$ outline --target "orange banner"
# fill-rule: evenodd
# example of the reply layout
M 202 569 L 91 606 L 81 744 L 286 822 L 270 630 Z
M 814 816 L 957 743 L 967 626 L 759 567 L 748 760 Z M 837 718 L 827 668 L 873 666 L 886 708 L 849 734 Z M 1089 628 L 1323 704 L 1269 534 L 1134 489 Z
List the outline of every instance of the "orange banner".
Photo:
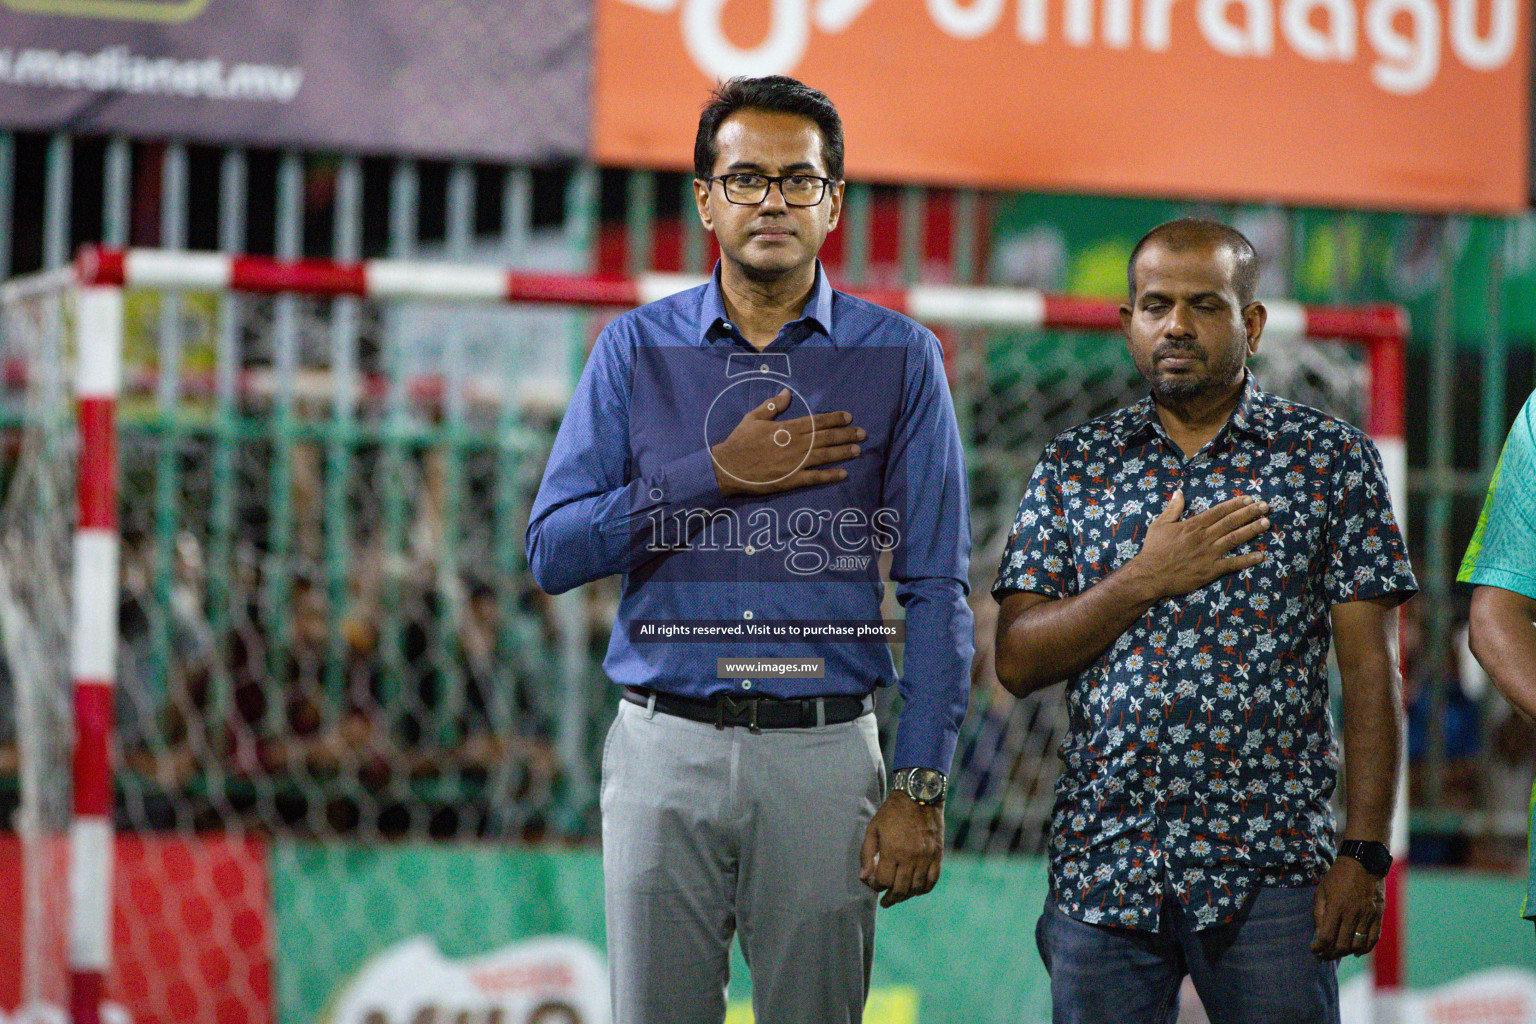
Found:
M 1524 208 L 1528 195 L 1530 0 L 597 0 L 593 134 L 596 159 L 611 164 L 687 170 L 700 106 L 714 81 L 738 74 L 790 74 L 829 93 L 846 121 L 848 177 L 860 180 L 1383 208 L 1509 212 Z

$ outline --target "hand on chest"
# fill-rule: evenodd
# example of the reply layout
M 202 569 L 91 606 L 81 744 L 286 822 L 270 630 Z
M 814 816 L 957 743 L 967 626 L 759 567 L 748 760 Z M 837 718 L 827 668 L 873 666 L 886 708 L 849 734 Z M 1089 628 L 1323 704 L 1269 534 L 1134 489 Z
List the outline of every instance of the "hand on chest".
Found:
M 1214 456 L 1205 452 L 1187 461 L 1149 444 L 1112 465 L 1107 461 L 1085 463 L 1081 476 L 1064 482 L 1062 490 L 1081 583 L 1089 586 L 1139 554 L 1149 525 L 1165 509 L 1175 490 L 1182 490 L 1187 503 L 1182 518 L 1193 517 L 1228 500 L 1245 496 L 1268 503 L 1270 527 L 1256 537 L 1232 548 L 1234 556 L 1260 550 L 1268 556 L 1265 563 L 1235 575 L 1240 579 L 1278 584 L 1297 574 L 1304 575 L 1320 553 L 1330 509 L 1326 456 L 1299 466 L 1290 451 L 1225 450 Z
M 774 421 L 788 424 L 828 413 L 849 413 L 850 425 L 866 432 L 857 457 L 837 464 L 850 475 L 838 488 L 860 492 L 877 485 L 887 457 L 901 402 L 905 352 L 898 348 L 835 348 L 803 346 L 750 353 L 739 348 L 666 348 L 647 350 L 637 360 L 629 414 L 632 475 L 643 477 L 674 461 L 723 441 L 744 418 L 787 389 L 790 397 L 786 408 L 775 410 Z

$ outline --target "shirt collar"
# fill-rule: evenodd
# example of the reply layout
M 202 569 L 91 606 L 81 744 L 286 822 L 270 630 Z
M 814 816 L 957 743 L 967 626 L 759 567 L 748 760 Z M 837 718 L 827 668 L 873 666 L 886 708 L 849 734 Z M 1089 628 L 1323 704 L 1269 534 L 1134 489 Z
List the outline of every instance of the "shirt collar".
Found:
M 1273 398 L 1259 387 L 1251 371 L 1245 371 L 1244 385 L 1237 404 L 1227 424 L 1232 430 L 1254 436 L 1264 441 L 1273 441 L 1276 434 Z M 1124 445 L 1144 434 L 1161 434 L 1165 432 L 1157 416 L 1153 397 L 1149 394 L 1140 401 L 1122 411 L 1112 429 L 1120 444 Z
M 1273 441 L 1276 435 L 1273 397 L 1259 387 L 1251 371 L 1247 371 L 1243 391 L 1230 422 L 1232 430 L 1247 433 L 1265 441 Z
M 1149 394 L 1139 401 L 1115 414 L 1115 420 L 1110 427 L 1119 444 L 1123 446 L 1146 435 L 1156 435 L 1161 429 L 1161 425 L 1156 416 L 1155 403 Z
M 714 271 L 705 288 L 698 321 L 696 339 L 699 344 L 706 345 L 729 335 L 720 326 L 730 322 L 724 306 L 721 284 L 721 264 L 717 261 Z M 834 290 L 828 281 L 819 258 L 816 262 L 815 282 L 801 317 L 790 324 L 805 322 L 821 330 L 835 348 L 837 343 L 833 329 L 832 311 Z

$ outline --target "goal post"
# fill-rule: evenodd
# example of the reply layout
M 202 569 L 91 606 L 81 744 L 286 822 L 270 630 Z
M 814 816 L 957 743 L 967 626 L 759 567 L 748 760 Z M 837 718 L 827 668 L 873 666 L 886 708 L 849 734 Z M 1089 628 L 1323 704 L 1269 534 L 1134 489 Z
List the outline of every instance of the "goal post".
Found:
M 71 1017 L 78 1024 L 98 1024 L 108 958 L 111 919 L 112 779 L 109 747 L 117 666 L 117 592 L 119 573 L 117 514 L 115 409 L 120 384 L 123 314 L 121 288 L 109 285 L 80 286 L 76 299 L 77 401 L 79 441 L 78 514 L 74 539 L 70 661 L 74 695 L 73 812 L 69 836 L 69 956 Z
M 69 804 L 59 804 L 62 778 L 23 787 L 23 831 L 30 879 L 47 877 L 67 833 L 66 993 L 29 966 L 28 997 L 63 1000 L 76 1024 L 98 1024 L 112 960 L 114 775 L 126 761 L 114 699 L 117 671 L 131 672 L 119 632 L 126 573 L 153 576 L 142 588 L 156 666 L 176 657 L 177 561 L 224 551 L 206 591 L 229 601 L 206 615 L 236 642 L 189 641 L 204 663 L 175 673 L 190 693 L 171 726 L 186 749 L 145 769 L 196 796 L 128 823 L 133 830 L 245 829 L 325 838 L 340 814 L 366 838 L 546 835 L 551 826 L 511 806 L 493 806 L 472 824 L 453 810 L 454 794 L 479 786 L 547 800 L 558 775 L 578 801 L 593 798 L 599 737 L 581 634 L 602 603 L 570 594 L 529 612 L 518 604 L 538 601 L 503 582 L 522 543 L 513 526 L 540 447 L 513 438 L 529 428 L 504 395 L 520 364 L 483 380 L 463 338 L 445 340 L 444 367 L 365 372 L 356 363 L 357 338 L 388 349 L 404 304 L 621 310 L 702 282 L 703 278 L 666 273 L 614 280 L 422 261 L 285 260 L 215 253 L 86 247 L 71 267 L 0 286 L 9 374 L 34 390 L 50 373 L 75 414 L 46 426 L 73 460 L 74 513 L 42 509 L 24 474 L 58 468 L 26 441 L 3 500 L 7 542 L 0 550 L 0 626 L 17 691 L 24 763 L 68 753 Z M 1102 335 L 1119 331 L 1118 302 L 1004 288 L 914 285 L 905 289 L 849 289 L 941 331 L 976 488 L 972 592 L 984 595 L 1030 466 L 1047 436 L 1121 400 L 1137 381 L 1106 357 Z M 1335 364 L 1310 365 L 1308 352 L 1349 348 L 1353 418 L 1380 448 L 1400 525 L 1406 511 L 1404 314 L 1397 306 L 1323 307 L 1269 300 L 1266 344 L 1304 346 L 1288 368 L 1328 384 Z M 1054 707 L 1045 701 L 990 709 L 984 696 L 962 739 L 985 779 L 950 800 L 955 843 L 966 850 L 1027 849 L 1017 835 L 1042 827 L 1049 809 Z M 175 425 L 154 427 L 170 446 L 127 458 L 119 417 L 125 378 L 141 390 L 206 390 L 222 408 L 251 407 L 312 447 L 313 483 L 293 469 L 294 444 L 253 434 L 249 418 L 207 426 L 209 465 L 180 448 Z M 357 720 L 356 705 L 400 701 L 411 732 L 521 760 L 518 777 L 487 782 L 484 762 L 453 775 L 389 738 L 350 761 L 337 751 L 373 726 Z M 552 737 L 546 750 L 507 731 L 508 697 L 475 675 L 486 652 L 455 637 L 456 630 L 489 632 L 493 652 L 533 645 Z M 19 665 L 44 581 L 17 546 L 72 530 L 70 551 L 27 557 L 67 559 L 68 653 L 62 665 Z M 374 606 L 386 619 L 403 605 L 399 548 L 407 533 L 434 533 L 443 551 L 414 600 L 427 624 L 387 629 L 338 615 L 359 577 L 378 577 Z M 1373 961 L 1379 990 L 1402 984 L 1401 895 L 1407 844 L 1406 787 L 1400 785 L 1384 936 Z M 294 694 L 252 690 L 221 657 L 288 666 L 301 639 L 315 648 L 315 706 L 293 709 Z M 200 530 L 161 530 L 149 570 L 123 544 L 125 525 L 181 503 L 196 509 Z M 256 521 L 289 552 L 305 549 L 324 572 L 299 586 L 289 579 L 294 559 L 263 550 L 228 553 L 240 516 Z M 47 744 L 48 716 L 21 699 L 23 676 L 43 689 L 72 684 L 72 720 Z M 1037 332 L 1059 351 L 1061 338 L 1088 338 L 1058 371 L 1037 365 L 997 332 Z M 338 329 L 322 310 L 311 325 L 294 303 L 372 302 L 379 310 Z M 131 322 L 160 316 L 161 340 L 145 368 L 127 363 Z M 282 509 L 308 486 L 326 507 L 312 543 Z M 56 928 L 57 896 L 40 883 L 27 891 L 29 926 Z M 298 713 L 319 723 L 300 755 L 279 741 Z M 166 347 L 196 319 L 210 335 L 195 357 Z M 309 362 L 303 345 L 339 331 L 353 337 Z M 263 776 L 278 759 L 304 758 L 296 783 Z M 479 445 L 467 423 L 487 401 L 491 440 Z M 402 681 L 386 666 L 415 658 L 426 668 Z M 251 497 L 211 494 L 222 474 Z M 559 625 L 562 641 L 541 647 L 539 623 Z M 548 433 L 559 413 L 547 409 L 527 417 Z M 281 303 L 268 321 L 253 309 L 262 296 Z M 237 345 L 257 346 L 262 355 L 229 362 Z M 134 304 L 138 293 L 158 296 L 153 315 Z M 268 330 L 294 334 L 285 345 L 262 341 Z M 44 935 L 27 936 L 27 950 L 52 949 Z M 169 470 L 169 479 L 137 470 L 142 461 Z M 481 736 L 464 723 L 477 714 L 490 724 Z M 21 414 L 21 431 L 37 428 L 35 409 Z M 503 581 L 466 586 L 475 570 Z M 394 711 L 378 737 L 402 731 Z M 452 508 L 461 495 L 486 515 Z M 369 475 L 395 482 L 375 494 Z

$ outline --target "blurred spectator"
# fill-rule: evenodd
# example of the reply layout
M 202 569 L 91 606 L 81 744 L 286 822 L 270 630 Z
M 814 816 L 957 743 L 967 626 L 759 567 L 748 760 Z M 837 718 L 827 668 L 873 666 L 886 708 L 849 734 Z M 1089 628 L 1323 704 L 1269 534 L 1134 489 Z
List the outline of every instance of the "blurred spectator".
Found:
M 214 508 L 189 497 L 207 486 L 215 441 L 183 438 L 184 474 L 173 543 L 164 548 L 156 502 L 142 500 L 160 474 L 158 444 L 130 432 L 124 439 L 119 684 L 114 696 L 122 805 L 128 828 L 239 828 L 304 835 L 466 836 L 540 831 L 558 779 L 550 733 L 557 703 L 559 622 L 526 573 L 492 584 L 495 522 L 508 493 L 495 485 L 503 454 L 492 447 L 465 455 L 457 474 L 450 472 L 449 447 L 407 444 L 398 470 L 388 469 L 381 445 L 351 450 L 356 490 L 348 495 L 345 586 L 339 594 L 327 569 L 334 554 L 326 445 L 301 436 L 289 447 L 289 535 L 280 556 L 268 547 L 277 535 L 272 441 L 238 442 L 234 453 L 229 564 L 210 564 Z M 0 814 L 15 803 L 18 762 L 15 702 L 5 661 L 0 663 L 0 755 Z M 611 586 L 588 593 L 581 618 L 582 648 L 605 644 L 616 597 Z M 302 379 L 296 417 L 307 422 L 332 415 L 329 378 Z M 274 415 L 269 394 L 243 394 L 242 413 L 255 421 Z M 390 539 L 385 487 L 401 499 L 401 535 Z M 530 459 L 517 488 L 537 486 Z M 455 565 L 471 565 L 472 578 L 460 581 Z
M 1404 698 L 1408 722 L 1407 740 L 1410 769 L 1410 803 L 1420 806 L 1425 804 L 1425 774 L 1432 747 L 1431 732 L 1436 692 L 1445 694 L 1441 723 L 1442 753 L 1439 806 L 1454 809 L 1469 809 L 1478 806 L 1483 738 L 1480 705 L 1469 694 L 1461 677 L 1461 669 L 1454 641 L 1436 666 L 1418 663 L 1421 646 L 1414 650 L 1414 669 L 1406 674 Z M 1410 604 L 1407 614 L 1418 635 L 1419 605 Z M 1466 628 L 1464 620 L 1453 629 L 1453 634 L 1464 637 Z

